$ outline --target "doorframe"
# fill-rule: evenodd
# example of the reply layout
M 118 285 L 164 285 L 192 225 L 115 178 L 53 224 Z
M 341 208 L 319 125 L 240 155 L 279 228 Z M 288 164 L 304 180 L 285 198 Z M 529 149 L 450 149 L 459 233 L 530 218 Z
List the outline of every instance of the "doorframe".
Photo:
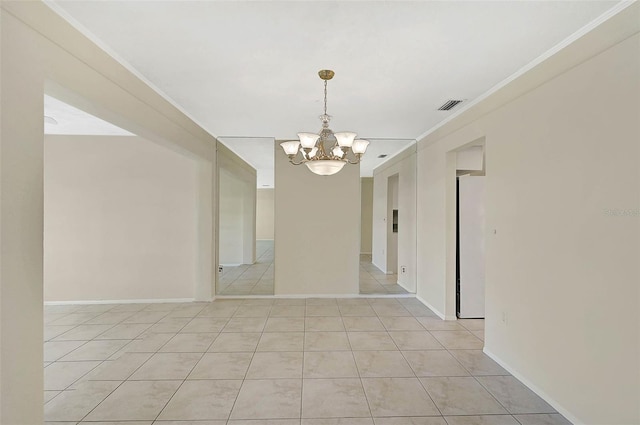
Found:
M 481 136 L 446 152 L 445 157 L 445 212 L 446 216 L 445 243 L 445 292 L 444 315 L 444 320 L 457 320 L 457 282 L 458 270 L 457 257 L 458 239 L 457 216 L 458 201 L 457 198 L 457 157 L 459 152 L 474 146 L 483 146 L 483 167 L 486 173 L 486 136 Z

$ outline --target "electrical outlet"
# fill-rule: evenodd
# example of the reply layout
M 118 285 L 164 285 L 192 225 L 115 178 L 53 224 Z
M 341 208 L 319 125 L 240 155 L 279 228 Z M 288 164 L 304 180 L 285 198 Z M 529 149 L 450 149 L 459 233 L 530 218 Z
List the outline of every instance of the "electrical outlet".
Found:
M 221 273 L 223 272 L 223 266 L 219 266 L 218 268 L 218 272 Z
M 406 273 L 406 266 L 401 266 L 401 273 L 404 274 Z

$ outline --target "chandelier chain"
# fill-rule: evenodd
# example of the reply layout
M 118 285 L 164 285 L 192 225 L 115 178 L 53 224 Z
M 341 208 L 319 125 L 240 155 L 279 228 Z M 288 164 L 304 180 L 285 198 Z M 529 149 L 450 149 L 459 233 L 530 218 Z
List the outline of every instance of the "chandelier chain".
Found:
M 327 80 L 325 80 L 324 83 L 324 115 L 327 115 Z

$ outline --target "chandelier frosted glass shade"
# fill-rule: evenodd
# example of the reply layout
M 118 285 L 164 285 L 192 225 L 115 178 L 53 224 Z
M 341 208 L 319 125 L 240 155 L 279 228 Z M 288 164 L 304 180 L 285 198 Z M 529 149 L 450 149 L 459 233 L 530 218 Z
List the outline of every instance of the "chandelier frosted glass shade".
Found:
M 370 142 L 366 140 L 360 139 L 353 141 L 353 144 L 352 149 L 355 154 L 360 155 L 364 154 Z
M 305 163 L 309 170 L 318 175 L 326 176 L 335 174 L 342 170 L 342 169 L 346 164 L 346 162 L 338 160 L 319 160 L 315 161 L 310 161 Z
M 318 74 L 324 81 L 324 114 L 320 116 L 322 127 L 319 133 L 311 133 L 301 132 L 297 134 L 299 140 L 285 141 L 280 144 L 292 164 L 297 165 L 306 164 L 308 169 L 312 172 L 319 175 L 333 175 L 342 170 L 346 164 L 359 165 L 362 156 L 366 151 L 370 141 L 356 139 L 357 134 L 353 132 L 340 132 L 334 133 L 329 127 L 329 122 L 331 118 L 327 113 L 327 81 L 334 77 L 334 72 L 330 70 L 321 70 Z
M 318 134 L 310 133 L 298 133 L 298 136 L 300 141 L 300 145 L 304 148 L 313 148 L 315 145 L 317 141 L 320 136 Z
M 299 141 L 290 141 L 282 143 L 281 144 L 281 145 L 287 155 L 293 155 L 297 154 L 300 143 Z
M 357 134 L 352 132 L 340 132 L 334 134 L 337 140 L 338 145 L 341 147 L 351 147 Z

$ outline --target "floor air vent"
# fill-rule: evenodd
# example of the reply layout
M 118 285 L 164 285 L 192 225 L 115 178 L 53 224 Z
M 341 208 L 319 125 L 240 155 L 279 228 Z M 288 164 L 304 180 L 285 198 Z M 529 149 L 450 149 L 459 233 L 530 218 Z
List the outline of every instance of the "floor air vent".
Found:
M 459 104 L 463 102 L 463 100 L 448 100 L 441 106 L 436 110 L 444 111 L 448 111 L 452 109 L 458 105 Z

